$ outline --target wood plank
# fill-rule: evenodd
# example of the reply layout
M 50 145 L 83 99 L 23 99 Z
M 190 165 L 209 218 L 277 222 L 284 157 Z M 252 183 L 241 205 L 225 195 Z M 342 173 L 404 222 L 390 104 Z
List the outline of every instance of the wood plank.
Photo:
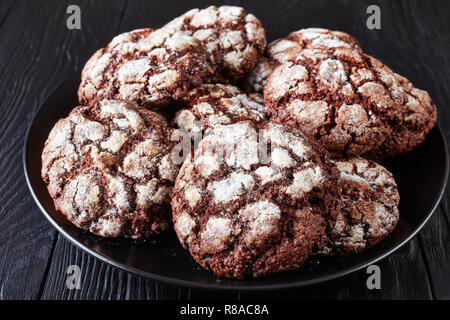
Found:
M 59 236 L 50 268 L 48 278 L 43 291 L 42 299 L 75 299 L 85 300 L 89 299 L 110 300 L 120 300 L 127 299 L 140 300 L 183 299 L 187 298 L 186 293 L 181 290 L 177 287 L 158 283 L 128 273 L 100 261 L 76 247 L 63 237 Z M 75 289 L 69 290 L 66 285 L 66 281 L 68 276 L 67 269 L 70 265 L 76 265 L 80 267 L 81 271 L 81 285 L 79 290 Z
M 59 235 L 46 283 L 41 298 L 48 299 L 124 299 L 125 295 L 123 284 L 126 282 L 126 275 L 117 269 L 99 261 L 75 247 L 66 239 Z M 81 290 L 76 289 L 69 290 L 66 285 L 66 281 L 68 276 L 67 269 L 71 265 L 76 265 L 80 267 L 81 271 Z
M 444 199 L 443 203 L 439 207 L 433 216 L 424 228 L 419 235 L 420 244 L 423 249 L 423 253 L 426 258 L 425 263 L 431 282 L 431 287 L 433 294 L 436 299 L 450 299 L 450 248 L 448 244 L 450 241 L 449 229 L 450 227 L 444 211 L 444 207 L 448 211 L 448 200 Z
M 303 288 L 286 290 L 275 292 L 260 293 L 255 296 L 251 295 L 240 295 L 245 300 L 257 298 L 266 299 L 298 300 L 296 299 L 309 300 L 319 300 L 323 299 L 330 300 L 366 299 L 373 300 L 386 299 L 432 299 L 431 289 L 428 282 L 424 262 L 420 253 L 420 247 L 417 239 L 414 239 L 398 252 L 378 263 L 376 265 L 380 267 L 381 275 L 381 290 L 369 290 L 366 285 L 368 275 L 365 269 L 352 274 L 346 277 L 328 282 L 322 284 Z
M 15 3 L 15 1 L 13 0 L 5 0 L 0 3 L 0 29 L 5 22 Z
M 0 156 L 2 160 L 0 164 L 0 178 L 2 182 L 0 186 L 0 227 L 2 231 L 0 235 L 0 299 L 37 299 L 40 290 L 53 244 L 53 239 L 56 233 L 41 215 L 28 192 L 21 165 L 22 147 L 23 138 L 30 119 L 29 113 L 36 102 L 36 93 L 29 74 L 36 70 L 35 62 L 36 56 L 30 55 L 33 44 L 32 37 L 39 39 L 48 31 L 45 27 L 46 21 L 39 19 L 39 15 L 43 13 L 46 9 L 31 11 L 26 9 L 27 4 L 22 2 L 15 4 L 0 26 L 0 71 L 2 75 L 2 80 L 0 84 L 0 98 L 2 102 L 2 109 L 0 125 Z
M 45 277 L 56 233 L 40 212 L 28 192 L 22 170 L 21 162 L 23 138 L 32 116 L 33 112 L 58 83 L 78 68 L 79 56 L 85 57 L 99 45 L 99 41 L 94 41 L 74 31 L 68 31 L 65 25 L 66 9 L 71 1 L 55 1 L 51 3 L 42 0 L 33 2 L 23 1 L 16 3 L 0 29 L 0 71 L 2 75 L 0 86 L 0 98 L 2 102 L 2 120 L 0 126 L 1 159 L 0 174 L 2 181 L 0 192 L 0 227 L 3 231 L 0 235 L 0 273 L 1 297 L 7 299 L 21 298 L 30 299 L 38 298 L 43 285 L 42 281 Z M 112 21 L 117 18 L 103 14 L 103 35 L 107 32 L 113 35 L 115 31 L 110 29 Z M 89 1 L 83 7 L 87 21 L 93 21 L 96 16 L 90 16 Z M 91 23 L 87 23 L 86 28 L 95 35 L 102 30 L 92 28 Z M 96 3 L 101 11 L 110 5 L 106 1 Z

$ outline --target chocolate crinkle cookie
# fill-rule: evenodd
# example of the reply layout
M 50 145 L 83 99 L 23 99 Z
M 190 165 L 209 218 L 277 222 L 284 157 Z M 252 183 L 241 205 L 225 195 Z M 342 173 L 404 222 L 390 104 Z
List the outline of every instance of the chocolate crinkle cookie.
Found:
M 356 39 L 348 34 L 340 31 L 335 31 L 319 28 L 306 28 L 291 33 L 287 36 L 273 41 L 266 47 L 265 55 L 261 57 L 257 64 L 244 81 L 244 87 L 249 92 L 258 92 L 262 93 L 268 76 L 276 66 L 293 58 L 305 49 L 319 49 L 342 48 L 347 48 L 361 51 L 361 47 Z
M 160 107 L 185 96 L 189 90 L 201 84 L 209 73 L 206 53 L 203 44 L 188 32 L 166 28 L 156 30 L 148 29 L 142 29 L 122 34 L 116 37 L 104 48 L 99 50 L 89 59 L 82 72 L 81 82 L 78 92 L 80 104 L 91 106 L 104 99 L 119 99 L 135 102 L 149 108 Z
M 263 97 L 259 94 L 250 94 L 248 95 L 233 85 L 215 84 L 205 84 L 195 89 L 191 90 L 187 96 L 182 101 L 187 108 L 182 109 L 177 112 L 173 121 L 175 127 L 187 130 L 193 133 L 200 130 L 203 131 L 218 124 L 230 124 L 245 120 L 250 120 L 254 122 L 261 122 L 267 120 L 264 112 L 264 102 Z
M 335 224 L 330 230 L 328 243 L 320 253 L 327 255 L 342 255 L 356 253 L 374 245 L 383 239 L 393 231 L 399 218 L 398 204 L 400 199 L 396 183 L 392 174 L 382 166 L 372 161 L 357 157 L 346 160 L 339 160 L 335 162 L 340 172 L 340 184 L 342 191 Z
M 410 150 L 420 144 L 436 122 L 436 110 L 427 92 L 414 88 L 409 81 L 393 72 L 386 66 L 374 58 L 359 51 L 349 48 L 340 47 L 332 49 L 304 49 L 294 58 L 280 65 L 269 75 L 264 92 L 267 113 L 271 114 L 271 120 L 282 123 L 288 123 L 299 127 L 309 136 L 317 140 L 335 157 L 349 157 L 361 155 L 378 160 Z
M 243 8 L 231 6 L 222 6 L 218 8 L 213 5 L 205 9 L 194 9 L 187 12 L 179 17 L 168 23 L 165 27 L 186 32 L 203 43 L 207 52 L 211 75 L 208 81 L 212 83 L 220 82 L 225 83 L 236 83 L 244 78 L 255 66 L 260 56 L 262 55 L 266 45 L 266 38 L 265 31 L 260 21 L 253 14 L 247 14 Z
M 171 221 L 170 208 L 171 191 L 179 168 L 172 163 L 170 153 L 173 145 L 170 139 L 171 131 L 162 117 L 133 103 L 111 100 L 105 100 L 93 108 L 81 106 L 74 108 L 68 117 L 58 121 L 52 130 L 45 144 L 42 156 L 42 178 L 47 184 L 50 195 L 54 200 L 56 209 L 60 211 L 76 226 L 103 237 L 114 237 L 121 236 L 135 238 L 142 238 L 167 229 Z
M 182 166 L 174 186 L 172 204 L 174 226 L 181 244 L 188 249 L 195 260 L 205 268 L 212 271 L 218 276 L 242 279 L 246 277 L 258 277 L 299 267 L 314 250 L 318 250 L 325 245 L 327 221 L 332 221 L 339 192 L 338 182 L 339 174 L 336 167 L 327 157 L 326 153 L 313 143 L 298 130 L 284 125 L 271 123 L 255 123 L 245 121 L 227 125 L 217 125 L 211 129 L 194 153 L 189 154 Z M 271 151 L 262 153 L 264 143 Z

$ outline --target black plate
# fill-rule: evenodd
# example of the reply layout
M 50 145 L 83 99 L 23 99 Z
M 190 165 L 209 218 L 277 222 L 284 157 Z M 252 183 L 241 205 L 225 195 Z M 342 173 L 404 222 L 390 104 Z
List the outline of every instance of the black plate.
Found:
M 79 83 L 79 74 L 75 74 L 60 85 L 47 99 L 36 114 L 25 139 L 23 163 L 27 182 L 34 199 L 45 216 L 63 235 L 76 245 L 96 257 L 115 266 L 148 278 L 183 286 L 201 288 L 241 290 L 268 290 L 303 286 L 317 283 L 343 276 L 372 264 L 392 253 L 412 238 L 423 226 L 433 213 L 440 200 L 446 185 L 449 167 L 446 141 L 439 128 L 435 127 L 421 146 L 412 152 L 394 158 L 383 164 L 393 173 L 398 184 L 401 197 L 400 206 L 400 219 L 396 228 L 390 236 L 375 246 L 359 254 L 345 257 L 311 259 L 303 266 L 297 270 L 252 280 L 241 281 L 217 278 L 211 273 L 202 269 L 180 245 L 173 231 L 144 241 L 135 241 L 124 239 L 103 239 L 80 230 L 67 221 L 63 215 L 55 210 L 45 185 L 40 176 L 41 162 L 41 154 L 45 140 L 57 120 L 68 115 L 71 109 L 77 105 L 76 93 Z

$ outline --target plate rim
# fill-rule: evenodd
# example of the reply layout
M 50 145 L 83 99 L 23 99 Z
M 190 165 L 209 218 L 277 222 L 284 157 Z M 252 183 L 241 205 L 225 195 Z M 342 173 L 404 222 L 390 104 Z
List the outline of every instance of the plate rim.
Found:
M 420 232 L 424 226 L 435 212 L 442 199 L 444 193 L 448 182 L 449 172 L 449 155 L 447 141 L 438 123 L 435 125 L 444 144 L 445 158 L 445 174 L 443 183 L 439 191 L 438 197 L 424 219 L 412 233 L 407 236 L 404 240 L 382 254 L 365 262 L 342 271 L 312 279 L 296 281 L 285 283 L 264 284 L 258 285 L 257 283 L 250 285 L 235 285 L 231 286 L 218 283 L 202 283 L 193 281 L 174 278 L 153 273 L 136 268 L 114 260 L 105 255 L 97 252 L 85 245 L 81 243 L 73 237 L 61 226 L 57 222 L 44 207 L 35 192 L 31 182 L 27 159 L 30 134 L 32 129 L 35 125 L 36 119 L 48 99 L 65 83 L 80 72 L 78 70 L 57 84 L 51 92 L 47 94 L 34 113 L 26 131 L 22 152 L 22 163 L 25 177 L 28 188 L 34 200 L 41 212 L 57 231 L 61 234 L 73 244 L 97 259 L 120 269 L 128 273 L 132 273 L 145 278 L 186 288 L 219 291 L 241 291 L 245 292 L 256 291 L 269 291 L 305 287 L 326 282 L 347 276 L 377 262 L 381 261 L 401 248 Z

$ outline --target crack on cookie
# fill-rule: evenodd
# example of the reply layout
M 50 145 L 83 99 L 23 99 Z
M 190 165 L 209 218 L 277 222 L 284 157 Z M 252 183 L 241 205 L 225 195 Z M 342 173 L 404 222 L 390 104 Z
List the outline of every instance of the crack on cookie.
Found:
M 238 7 L 224 6 L 217 8 L 214 5 L 202 10 L 194 9 L 168 23 L 165 27 L 168 27 L 190 32 L 190 34 L 201 41 L 204 45 L 208 54 L 208 59 L 210 71 L 210 77 L 209 82 L 236 83 L 242 79 L 245 75 L 253 69 L 258 59 L 263 53 L 266 43 L 266 37 L 264 28 L 257 18 L 250 14 L 247 14 L 244 9 Z
M 399 195 L 395 181 L 391 173 L 380 165 L 372 161 L 357 157 L 346 160 L 334 160 L 341 174 L 342 196 L 338 208 L 338 214 L 335 224 L 330 225 L 327 231 L 328 237 L 326 248 L 319 254 L 332 255 L 345 255 L 359 252 L 377 243 L 383 239 L 394 229 L 399 218 L 398 206 L 399 202 Z
M 156 30 L 148 29 L 137 30 L 117 36 L 105 48 L 98 51 L 91 58 L 85 66 L 82 73 L 82 82 L 79 88 L 78 94 L 81 103 L 91 106 L 106 98 L 123 99 L 136 102 L 150 108 L 159 107 L 167 104 L 184 96 L 189 89 L 202 83 L 207 74 L 206 55 L 202 44 L 194 38 L 180 32 L 166 28 Z M 96 85 L 100 76 L 101 78 L 100 84 Z

